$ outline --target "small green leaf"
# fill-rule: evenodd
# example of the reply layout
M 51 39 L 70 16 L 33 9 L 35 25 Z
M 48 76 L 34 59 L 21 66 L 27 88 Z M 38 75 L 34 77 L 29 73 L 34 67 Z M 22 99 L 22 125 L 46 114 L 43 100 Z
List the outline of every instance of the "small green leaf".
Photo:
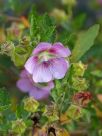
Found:
M 98 35 L 99 29 L 99 25 L 97 24 L 95 25 L 90 28 L 85 32 L 81 33 L 78 37 L 76 44 L 72 52 L 72 54 L 71 61 L 74 62 L 78 61 L 92 46 L 94 43 L 94 41 L 97 35 Z
M 22 102 L 21 104 L 17 106 L 16 115 L 17 118 L 20 118 L 27 119 L 29 114 L 24 108 L 24 106 Z
M 37 16 L 36 9 L 34 5 L 33 5 L 31 9 L 31 11 L 29 15 L 30 25 L 30 38 L 33 39 L 35 38 L 36 31 L 38 27 L 37 26 L 37 18 L 36 20 Z
M 11 123 L 3 123 L 5 124 L 0 124 L 0 135 L 2 136 L 6 135 L 4 136 L 6 136 L 8 132 L 9 129 L 10 131 L 11 127 Z M 3 134 L 4 135 L 2 135 L 2 134 Z
M 35 26 L 36 28 L 37 24 L 35 16 L 32 14 L 31 16 L 31 20 L 30 33 L 31 39 L 33 39 L 35 35 L 36 31 Z
M 40 119 L 40 124 L 43 126 L 48 123 L 48 117 L 46 116 L 42 116 Z
M 51 92 L 51 95 L 54 101 L 57 102 L 58 98 L 57 90 L 55 89 L 54 88 Z
M 24 121 L 27 127 L 31 127 L 33 125 L 33 121 L 29 119 L 25 120 Z

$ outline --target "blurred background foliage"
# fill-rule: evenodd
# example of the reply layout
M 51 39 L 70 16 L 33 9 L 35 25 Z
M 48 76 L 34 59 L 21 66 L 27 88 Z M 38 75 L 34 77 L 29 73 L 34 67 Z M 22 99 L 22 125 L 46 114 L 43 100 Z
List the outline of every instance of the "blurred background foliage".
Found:
M 83 124 L 77 124 L 77 123 L 73 121 L 74 122 L 70 125 L 68 129 L 72 132 L 78 129 L 79 127 L 79 132 L 83 127 L 88 127 L 87 130 L 91 136 L 102 136 L 102 81 L 102 1 L 100 0 L 28 0 L 0 0 L 0 46 L 5 42 L 8 40 L 11 40 L 18 44 L 18 40 L 26 40 L 21 38 L 27 35 L 29 32 L 30 17 L 29 14 L 31 11 L 31 6 L 35 7 L 40 16 L 41 15 L 45 13 L 46 13 L 54 19 L 53 23 L 55 23 L 58 37 L 57 41 L 61 41 L 65 46 L 68 45 L 72 50 L 77 37 L 77 36 L 92 25 L 95 24 L 100 24 L 100 32 L 97 38 L 93 47 L 82 57 L 82 61 L 88 66 L 87 70 L 85 74 L 86 78 L 88 79 L 90 84 L 89 91 L 92 93 L 95 110 L 93 112 L 93 108 L 88 109 L 92 112 L 86 114 L 85 120 L 83 119 L 85 123 Z M 20 68 L 17 69 L 14 65 L 12 61 L 10 60 L 9 56 L 4 55 L 0 55 L 0 88 L 5 86 L 12 96 L 12 103 L 16 104 L 24 95 L 16 88 L 16 81 L 18 80 L 19 76 L 19 72 Z M 91 126 L 88 126 L 89 120 L 91 120 Z M 40 38 L 38 37 L 37 41 Z M 29 36 L 28 39 L 29 41 Z

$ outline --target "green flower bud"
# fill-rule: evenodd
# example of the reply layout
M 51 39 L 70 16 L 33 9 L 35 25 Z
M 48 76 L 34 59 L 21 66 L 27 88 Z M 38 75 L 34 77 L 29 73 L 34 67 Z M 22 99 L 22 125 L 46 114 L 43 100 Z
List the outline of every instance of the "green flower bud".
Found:
M 24 25 L 19 23 L 13 22 L 10 27 L 6 29 L 7 34 L 7 38 L 11 40 L 16 40 L 17 38 L 21 38 L 24 28 Z
M 57 22 L 60 22 L 65 21 L 69 18 L 68 17 L 64 10 L 59 9 L 56 8 L 51 12 L 51 16 L 55 18 Z
M 73 67 L 73 75 L 76 76 L 81 76 L 82 77 L 83 76 L 86 69 L 86 65 L 85 65 L 81 62 L 77 63 L 74 63 L 72 69 Z
M 29 112 L 36 112 L 39 106 L 39 102 L 34 99 L 33 97 L 29 97 L 29 98 L 24 99 L 24 109 Z
M 85 90 L 88 88 L 88 84 L 85 78 L 75 77 L 73 77 L 72 80 L 72 85 L 73 89 L 80 91 Z
M 59 120 L 59 118 L 57 114 L 55 112 L 54 114 L 48 117 L 49 122 L 54 122 L 58 120 Z
M 76 4 L 76 0 L 62 0 L 62 4 L 64 5 L 75 6 Z
M 47 112 L 44 114 L 48 117 L 48 121 L 49 123 L 54 122 L 58 120 L 59 120 L 58 112 L 57 109 L 56 105 L 49 105 L 47 108 Z
M 67 112 L 67 116 L 74 120 L 76 120 L 80 118 L 81 116 L 82 118 L 82 110 L 79 106 L 73 105 L 72 105 L 68 108 Z
M 32 47 L 30 46 L 25 46 L 21 44 L 17 44 L 19 45 L 15 46 L 15 48 L 11 55 L 11 59 L 14 63 L 16 66 L 20 67 L 24 66 L 25 63 L 27 59 L 30 55 L 32 51 Z
M 25 36 L 20 40 L 22 41 L 20 41 L 22 45 L 29 45 L 30 41 L 30 37 L 26 36 Z
M 14 49 L 14 44 L 11 42 L 5 42 L 5 43 L 1 45 L 1 53 L 4 54 L 5 54 L 9 56 L 11 55 Z
M 25 132 L 26 128 L 26 124 L 25 123 L 22 119 L 17 119 L 19 120 L 12 121 L 12 131 L 17 134 L 21 134 Z
M 47 106 L 45 105 L 41 105 L 40 104 L 39 109 L 43 114 L 47 112 Z

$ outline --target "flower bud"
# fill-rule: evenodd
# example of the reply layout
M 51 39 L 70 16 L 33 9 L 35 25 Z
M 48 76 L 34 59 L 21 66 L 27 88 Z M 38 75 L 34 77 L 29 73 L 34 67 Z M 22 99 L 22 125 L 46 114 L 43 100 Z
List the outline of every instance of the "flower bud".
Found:
M 81 76 L 82 77 L 83 76 L 86 69 L 87 68 L 86 65 L 85 65 L 81 62 L 77 63 L 74 63 L 73 66 L 73 72 L 74 76 Z
M 57 109 L 55 105 L 49 105 L 47 108 L 47 112 L 45 114 L 48 118 L 49 122 L 54 122 L 58 120 L 59 120 Z
M 6 55 L 10 56 L 12 52 L 14 49 L 14 44 L 10 42 L 5 42 L 5 43 L 1 45 L 1 52 L 2 54 L 6 54 Z
M 13 22 L 9 28 L 7 28 L 7 37 L 12 40 L 16 39 L 17 38 L 21 38 L 24 28 L 24 25 L 20 23 Z
M 80 93 L 76 93 L 73 97 L 73 102 L 78 105 L 84 107 L 89 103 L 92 98 L 92 96 L 90 92 L 78 92 Z
M 88 84 L 85 78 L 75 77 L 77 78 L 72 78 L 72 85 L 73 89 L 78 90 L 76 91 L 85 90 L 88 88 Z
M 30 41 L 30 37 L 26 36 L 25 36 L 20 40 L 22 41 L 20 41 L 22 45 L 29 45 Z
M 54 122 L 58 120 L 59 120 L 59 118 L 57 114 L 55 112 L 53 115 L 49 116 L 48 120 L 49 118 L 49 122 Z
M 21 134 L 25 132 L 26 128 L 26 124 L 25 123 L 22 119 L 17 119 L 19 120 L 12 121 L 12 131 L 17 134 Z
M 67 112 L 67 116 L 71 118 L 72 119 L 76 120 L 80 118 L 81 116 L 82 118 L 82 110 L 79 106 L 73 105 L 72 105 L 68 108 Z
M 39 102 L 34 99 L 33 97 L 29 97 L 29 98 L 24 99 L 24 109 L 29 112 L 36 112 L 39 106 Z
M 66 21 L 68 17 L 64 10 L 59 9 L 55 8 L 51 13 L 51 16 L 55 18 L 57 22 L 61 21 L 59 22 Z
M 76 4 L 76 0 L 62 0 L 62 4 L 64 5 L 75 6 Z

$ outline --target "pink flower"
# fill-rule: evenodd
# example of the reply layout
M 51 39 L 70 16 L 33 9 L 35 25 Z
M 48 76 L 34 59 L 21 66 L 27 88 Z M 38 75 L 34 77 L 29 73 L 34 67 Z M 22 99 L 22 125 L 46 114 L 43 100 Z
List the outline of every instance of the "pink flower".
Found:
M 23 92 L 27 93 L 28 92 L 30 96 L 32 96 L 36 99 L 38 100 L 47 98 L 49 96 L 50 92 L 50 90 L 54 87 L 54 83 L 52 81 L 47 83 L 46 85 L 38 84 L 33 81 L 31 75 L 25 70 L 23 70 L 20 75 L 20 78 L 17 83 L 17 87 Z
M 69 62 L 64 58 L 67 57 L 71 54 L 71 53 L 69 49 L 64 47 L 60 42 L 56 43 L 52 46 L 50 43 L 42 42 L 38 44 L 38 45 L 34 50 L 31 57 L 28 59 L 25 65 L 25 69 L 32 75 L 34 82 L 38 83 L 39 82 L 48 82 L 55 79 L 60 79 L 64 77 L 69 67 Z

